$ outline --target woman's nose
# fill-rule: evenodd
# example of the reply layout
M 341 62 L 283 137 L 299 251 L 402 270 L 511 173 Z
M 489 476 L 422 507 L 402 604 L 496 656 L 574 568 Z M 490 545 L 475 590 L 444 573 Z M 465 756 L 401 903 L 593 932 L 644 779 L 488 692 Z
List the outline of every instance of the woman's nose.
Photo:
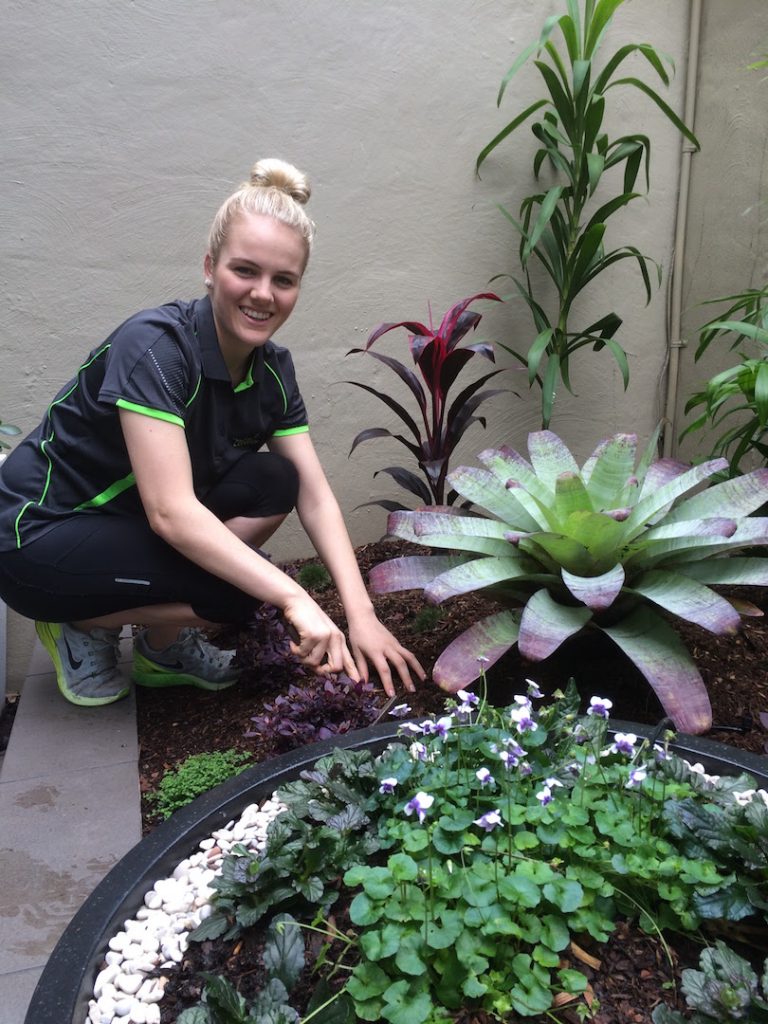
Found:
M 265 277 L 257 277 L 252 280 L 251 285 L 251 293 L 252 297 L 264 300 L 269 300 L 271 297 L 270 281 Z

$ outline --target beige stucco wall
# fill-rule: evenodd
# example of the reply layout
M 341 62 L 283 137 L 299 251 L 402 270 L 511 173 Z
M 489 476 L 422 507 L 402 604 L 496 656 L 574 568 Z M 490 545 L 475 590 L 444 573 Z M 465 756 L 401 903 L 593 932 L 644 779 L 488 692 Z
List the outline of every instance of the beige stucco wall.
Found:
M 0 416 L 29 430 L 79 359 L 125 316 L 144 306 L 201 293 L 204 235 L 216 206 L 259 155 L 281 155 L 309 171 L 315 188 L 310 210 L 318 225 L 317 245 L 297 310 L 277 339 L 292 348 L 311 414 L 313 436 L 358 543 L 382 535 L 385 521 L 377 509 L 352 510 L 362 502 L 399 492 L 374 470 L 400 460 L 398 445 L 372 442 L 346 461 L 351 438 L 366 425 L 394 425 L 383 409 L 341 381 L 353 377 L 386 387 L 394 379 L 362 356 L 343 358 L 379 321 L 425 317 L 428 300 L 437 313 L 455 300 L 486 288 L 492 274 L 516 271 L 516 238 L 493 204 L 505 201 L 513 211 L 530 188 L 531 135 L 522 130 L 489 161 L 480 181 L 472 173 L 477 151 L 516 113 L 540 94 L 539 78 L 531 68 L 520 75 L 498 112 L 494 103 L 500 79 L 548 14 L 565 8 L 558 0 L 228 0 L 141 0 L 127 5 L 93 0 L 5 0 L 3 17 L 0 113 L 3 134 L 0 280 L 3 302 L 0 360 Z M 620 310 L 633 378 L 628 397 L 607 354 L 576 361 L 571 374 L 579 399 L 563 398 L 552 424 L 582 456 L 608 431 L 634 429 L 647 436 L 656 420 L 665 348 L 664 291 L 646 308 L 639 278 L 627 263 L 584 300 L 584 317 Z M 653 139 L 652 194 L 615 219 L 608 242 L 634 244 L 669 268 L 679 157 L 679 137 L 651 103 L 637 93 L 616 91 L 610 131 L 644 131 Z M 674 57 L 679 73 L 665 98 L 679 110 L 687 42 L 688 4 L 680 0 L 626 0 L 605 44 L 612 50 L 623 41 L 650 41 Z M 537 403 L 519 372 L 510 376 L 522 396 L 494 400 L 486 435 L 475 427 L 465 453 L 499 440 L 522 446 L 527 430 L 538 426 Z M 519 300 L 488 310 L 478 335 L 526 349 L 532 337 L 531 324 Z M 31 641 L 31 625 L 10 617 L 10 687 L 21 682 Z M 273 547 L 277 558 L 309 553 L 299 529 L 286 527 Z M 381 350 L 404 357 L 404 338 L 391 337 Z M 645 65 L 632 60 L 627 71 L 646 75 Z
M 686 401 L 711 375 L 738 362 L 738 354 L 728 352 L 730 341 L 712 345 L 699 362 L 694 360 L 700 325 L 726 310 L 729 304 L 703 305 L 708 300 L 763 286 L 768 280 L 768 69 L 750 70 L 746 66 L 768 53 L 768 4 L 763 0 L 741 0 L 736 4 L 709 1 L 703 4 L 702 35 L 698 77 L 696 130 L 702 149 L 693 159 L 684 262 L 682 336 L 687 343 L 681 354 L 677 409 L 678 433 L 693 420 L 683 414 Z M 686 459 L 704 456 L 710 452 L 713 435 L 705 431 L 686 436 L 678 451 Z

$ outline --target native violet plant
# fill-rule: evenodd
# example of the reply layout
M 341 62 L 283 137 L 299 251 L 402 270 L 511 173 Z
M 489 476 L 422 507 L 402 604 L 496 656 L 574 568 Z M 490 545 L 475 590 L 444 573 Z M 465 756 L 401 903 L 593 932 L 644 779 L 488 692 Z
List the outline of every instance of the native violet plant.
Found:
M 681 638 L 662 615 L 668 612 L 718 634 L 734 634 L 740 626 L 740 615 L 731 602 L 708 587 L 713 584 L 768 585 L 768 559 L 732 553 L 768 543 L 768 518 L 748 516 L 768 499 L 768 470 L 761 469 L 690 495 L 704 481 L 727 468 L 726 459 L 714 459 L 692 468 L 670 459 L 654 460 L 656 434 L 638 462 L 636 435 L 619 434 L 602 441 L 581 469 L 564 443 L 553 432 L 541 431 L 528 436 L 530 462 L 512 448 L 488 449 L 479 455 L 486 469 L 459 467 L 448 479 L 461 496 L 488 511 L 491 516 L 448 514 L 440 511 L 392 512 L 388 526 L 390 534 L 433 548 L 450 549 L 450 554 L 401 557 L 374 567 L 369 579 L 374 593 L 421 588 L 429 602 L 437 604 L 462 593 L 483 590 L 508 607 L 472 625 L 442 653 L 433 670 L 434 680 L 451 693 L 468 684 L 516 643 L 524 658 L 540 662 L 585 628 L 601 630 L 631 659 L 653 688 L 668 715 L 682 731 L 700 733 L 711 727 L 711 707 L 704 683 Z
M 649 933 L 669 928 L 696 934 L 703 921 L 760 923 L 768 908 L 765 840 L 768 806 L 750 776 L 713 780 L 673 755 L 667 733 L 657 742 L 608 729 L 609 701 L 593 697 L 587 715 L 578 717 L 579 696 L 574 686 L 539 711 L 533 705 L 540 695 L 534 684 L 504 709 L 493 708 L 476 694 L 460 691 L 441 718 L 402 722 L 400 739 L 376 758 L 370 751 L 334 751 L 277 793 L 287 810 L 271 824 L 263 856 L 240 847 L 225 859 L 221 876 L 212 882 L 215 908 L 191 938 L 235 937 L 289 910 L 299 924 L 288 933 L 322 949 L 311 978 L 320 985 L 318 1020 L 388 1021 L 392 1024 L 448 1024 L 458 1014 L 484 1011 L 496 1018 L 553 1016 L 552 1006 L 585 1014 L 594 997 L 572 939 L 585 935 L 605 943 L 620 917 L 636 920 Z M 706 812 L 706 821 L 689 812 L 691 806 Z
M 424 504 L 452 504 L 456 494 L 445 495 L 445 483 L 451 456 L 467 429 L 477 421 L 485 428 L 486 420 L 474 414 L 481 404 L 502 390 L 479 390 L 493 377 L 503 371 L 498 369 L 482 376 L 463 389 L 449 405 L 448 395 L 462 369 L 476 354 L 494 363 L 495 359 L 492 345 L 484 342 L 458 347 L 469 331 L 477 328 L 482 315 L 467 308 L 479 299 L 501 301 L 497 295 L 489 292 L 474 295 L 453 305 L 446 313 L 437 329 L 433 326 L 414 321 L 381 324 L 368 337 L 365 347 L 351 349 L 347 354 L 366 353 L 392 370 L 402 380 L 416 400 L 421 426 L 402 404 L 384 392 L 358 381 L 345 381 L 376 397 L 400 418 L 411 437 L 395 433 L 384 427 L 368 428 L 355 435 L 349 455 L 363 442 L 377 438 L 390 437 L 402 444 L 415 459 L 423 479 L 406 467 L 391 466 L 378 471 L 387 474 Z M 423 381 L 401 361 L 372 350 L 373 344 L 384 334 L 401 327 L 408 331 L 410 352 Z M 390 510 L 403 508 L 402 503 L 386 500 L 367 502 Z

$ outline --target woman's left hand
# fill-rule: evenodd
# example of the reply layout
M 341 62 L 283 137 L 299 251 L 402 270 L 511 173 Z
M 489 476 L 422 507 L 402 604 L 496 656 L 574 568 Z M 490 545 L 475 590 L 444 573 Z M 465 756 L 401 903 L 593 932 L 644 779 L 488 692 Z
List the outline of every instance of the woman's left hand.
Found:
M 372 613 L 349 622 L 349 633 L 350 645 L 361 679 L 367 682 L 369 661 L 379 675 L 386 694 L 390 697 L 395 697 L 395 683 L 393 679 L 393 669 L 406 690 L 414 692 L 415 685 L 412 674 L 422 681 L 426 678 L 426 672 L 413 654 L 402 646 L 388 629 Z

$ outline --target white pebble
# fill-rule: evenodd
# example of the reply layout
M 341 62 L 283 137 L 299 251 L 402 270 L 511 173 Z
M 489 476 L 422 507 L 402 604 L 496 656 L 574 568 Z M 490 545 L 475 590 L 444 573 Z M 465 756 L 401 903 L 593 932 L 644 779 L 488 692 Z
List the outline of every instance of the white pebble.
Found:
M 149 1004 L 146 1008 L 146 1024 L 160 1024 L 161 1020 L 161 1014 L 160 1007 L 156 1004 Z
M 93 993 L 97 1000 L 102 994 L 105 984 L 112 982 L 116 977 L 119 972 L 119 968 L 117 964 L 111 964 L 104 968 L 98 975 L 94 983 Z
M 111 950 L 121 952 L 129 943 L 128 937 L 124 931 L 119 931 L 110 939 L 108 944 Z
M 132 1004 L 132 999 L 129 997 L 125 997 L 116 1002 L 115 1007 L 115 1014 L 119 1017 L 126 1017 L 130 1012 Z
M 152 909 L 157 909 L 161 907 L 163 901 L 159 893 L 152 890 L 145 894 L 144 901 L 147 908 Z
M 133 995 L 137 992 L 144 979 L 138 974 L 119 974 L 115 980 L 116 987 L 126 994 Z

